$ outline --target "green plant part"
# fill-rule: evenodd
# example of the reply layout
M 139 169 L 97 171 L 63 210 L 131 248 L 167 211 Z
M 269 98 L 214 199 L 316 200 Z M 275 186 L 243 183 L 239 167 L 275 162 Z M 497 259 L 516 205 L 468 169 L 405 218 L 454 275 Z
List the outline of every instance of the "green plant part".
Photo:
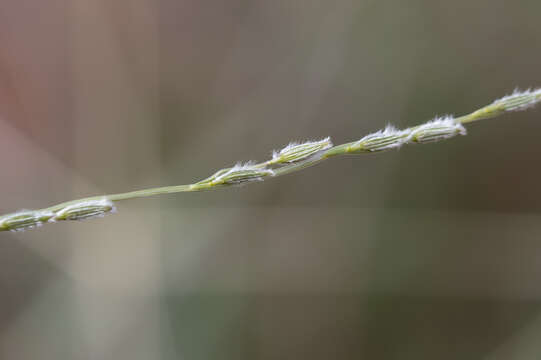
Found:
M 444 140 L 460 135 L 467 135 L 464 125 L 476 121 L 495 117 L 505 113 L 525 110 L 541 102 L 541 89 L 517 91 L 467 115 L 456 117 L 448 116 L 438 117 L 421 125 L 401 130 L 388 126 L 384 129 L 368 135 L 354 142 L 333 146 L 330 138 L 302 143 L 292 143 L 280 150 L 273 153 L 272 159 L 259 163 L 238 164 L 232 167 L 220 170 L 209 177 L 193 184 L 153 188 L 117 194 L 98 196 L 71 201 L 40 210 L 24 210 L 0 217 L 0 231 L 19 231 L 34 228 L 43 224 L 65 220 L 80 220 L 102 216 L 115 212 L 115 206 L 113 202 L 156 195 L 210 190 L 261 181 L 267 178 L 289 174 L 317 164 L 331 157 L 343 155 L 379 152 L 397 148 L 407 144 L 420 144 Z

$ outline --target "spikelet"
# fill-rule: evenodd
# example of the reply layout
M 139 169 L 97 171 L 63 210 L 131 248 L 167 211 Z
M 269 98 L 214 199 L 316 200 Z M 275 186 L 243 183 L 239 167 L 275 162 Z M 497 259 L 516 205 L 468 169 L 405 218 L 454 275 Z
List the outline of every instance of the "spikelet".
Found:
M 211 181 L 211 185 L 225 184 L 238 185 L 244 183 L 256 181 L 262 181 L 264 177 L 268 176 L 272 176 L 275 174 L 271 169 L 255 167 L 252 163 L 247 163 L 245 164 L 237 164 L 233 167 L 215 177 L 215 179 Z
M 54 215 L 54 213 L 49 211 L 35 210 L 21 210 L 21 211 L 11 214 L 0 217 L 0 230 L 3 231 L 9 230 L 10 231 L 22 231 L 34 228 L 40 226 L 51 219 Z
M 401 147 L 401 146 L 409 141 L 410 132 L 406 130 L 397 130 L 393 125 L 389 125 L 384 129 L 368 135 L 357 141 L 355 144 L 350 147 L 349 152 L 355 153 L 360 152 L 378 152 Z
M 541 88 L 533 90 L 529 89 L 524 91 L 520 91 L 517 89 L 510 95 L 508 95 L 500 99 L 494 101 L 491 105 L 502 109 L 507 112 L 516 111 L 520 111 L 528 109 L 536 104 L 541 101 Z
M 267 164 L 295 163 L 317 155 L 330 148 L 333 146 L 330 137 L 326 138 L 318 141 L 309 141 L 299 144 L 294 142 L 289 144 L 278 152 L 274 150 L 272 159 Z
M 410 141 L 417 143 L 425 143 L 438 141 L 450 138 L 459 135 L 466 135 L 466 130 L 462 124 L 456 122 L 452 116 L 446 116 L 444 117 L 438 117 L 431 121 L 417 127 L 411 129 L 411 134 Z
M 97 200 L 86 200 L 69 205 L 57 211 L 51 221 L 74 220 L 82 220 L 97 217 L 101 217 L 109 213 L 116 212 L 116 209 L 112 201 L 106 198 L 104 198 Z
M 508 112 L 522 111 L 534 106 L 541 101 L 541 88 L 534 90 L 529 89 L 524 91 L 515 90 L 511 95 L 508 95 L 494 101 L 490 104 L 468 115 L 464 123 L 485 119 L 492 118 Z
M 221 169 L 211 176 L 190 186 L 193 189 L 203 189 L 219 185 L 239 185 L 250 182 L 258 181 L 262 181 L 264 177 L 270 176 L 274 176 L 274 171 L 267 168 L 254 165 L 251 161 L 245 164 L 237 163 L 234 167 L 230 168 Z

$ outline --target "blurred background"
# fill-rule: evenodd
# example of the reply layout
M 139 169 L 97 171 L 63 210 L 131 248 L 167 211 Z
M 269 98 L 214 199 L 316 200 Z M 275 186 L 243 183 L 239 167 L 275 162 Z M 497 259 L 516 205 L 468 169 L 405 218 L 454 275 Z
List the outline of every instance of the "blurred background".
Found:
M 0 234 L 0 359 L 533 359 L 541 354 L 541 180 L 540 109 L 472 124 L 466 137 L 369 156 L 338 158 L 298 173 L 247 187 L 120 202 L 118 214 L 98 220 L 46 226 L 36 231 Z M 441 114 L 465 114 L 519 88 L 541 87 L 540 1 L 528 0 L 386 1 L 366 0 L 239 0 L 217 1 L 175 0 L 3 0 L 0 4 L 0 213 L 26 208 L 38 208 L 85 196 L 192 182 L 241 160 L 263 160 L 289 141 L 332 137 L 336 144 L 355 140 L 390 123 L 403 127 L 418 124 Z

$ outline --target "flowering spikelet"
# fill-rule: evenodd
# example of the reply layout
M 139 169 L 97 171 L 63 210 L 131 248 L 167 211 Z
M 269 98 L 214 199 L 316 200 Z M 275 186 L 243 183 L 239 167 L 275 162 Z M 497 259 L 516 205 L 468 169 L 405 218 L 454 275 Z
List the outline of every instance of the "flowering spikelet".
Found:
M 274 172 L 270 169 L 259 167 L 250 162 L 243 164 L 238 163 L 233 167 L 220 170 L 210 177 L 194 185 L 207 185 L 211 186 L 220 185 L 239 185 L 247 182 L 262 181 L 265 176 L 273 176 Z
M 539 89 L 522 91 L 516 90 L 510 95 L 505 96 L 480 109 L 473 112 L 472 114 L 468 115 L 466 122 L 481 120 L 495 117 L 507 112 L 522 111 L 534 106 L 541 101 L 541 88 L 537 88 Z
M 533 90 L 529 89 L 525 91 L 520 91 L 517 89 L 510 95 L 504 97 L 500 99 L 494 101 L 491 105 L 496 105 L 501 108 L 505 111 L 519 111 L 527 109 L 533 106 L 537 103 L 541 101 L 541 88 Z
M 418 143 L 422 143 L 433 142 L 450 138 L 460 134 L 461 135 L 466 135 L 466 130 L 463 125 L 455 121 L 455 119 L 451 116 L 447 116 L 443 117 L 439 117 L 422 125 L 411 129 L 411 134 L 410 141 Z
M 368 135 L 358 141 L 351 147 L 350 152 L 371 152 L 384 151 L 389 149 L 398 148 L 409 141 L 410 134 L 408 130 L 399 130 L 389 124 L 385 129 Z
M 6 215 L 0 218 L 0 230 L 3 231 L 9 230 L 12 231 L 22 231 L 40 226 L 44 223 L 48 221 L 55 215 L 51 211 L 30 210 L 22 210 L 12 214 Z
M 291 143 L 279 151 L 280 152 L 274 151 L 273 153 L 273 157 L 269 164 L 292 163 L 304 160 L 319 153 L 332 147 L 333 145 L 331 141 L 330 137 L 328 137 L 319 141 L 310 141 L 299 144 L 297 143 Z
M 106 198 L 103 198 L 98 200 L 86 200 L 76 203 L 67 206 L 57 212 L 52 220 L 54 221 L 67 220 L 79 220 L 88 219 L 94 217 L 101 217 L 109 213 L 117 211 L 112 201 Z

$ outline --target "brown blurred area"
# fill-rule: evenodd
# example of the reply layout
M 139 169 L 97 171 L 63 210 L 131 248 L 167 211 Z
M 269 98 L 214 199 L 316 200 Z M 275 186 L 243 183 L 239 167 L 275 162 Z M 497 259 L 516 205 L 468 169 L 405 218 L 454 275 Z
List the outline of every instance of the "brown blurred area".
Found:
M 0 359 L 533 359 L 541 354 L 541 221 L 540 109 L 470 125 L 468 136 L 436 144 L 409 147 L 383 154 L 336 159 L 295 174 L 254 185 L 215 192 L 174 195 L 119 203 L 119 213 L 99 220 L 47 226 L 35 231 L 0 234 Z M 263 159 L 288 141 L 332 137 L 337 144 L 359 138 L 390 123 L 403 127 L 420 123 L 440 114 L 464 114 L 518 88 L 541 86 L 540 1 L 394 1 L 250 0 L 210 1 L 4 0 L 0 4 L 0 112 L 1 212 L 41 207 L 88 195 L 191 182 L 238 161 Z

